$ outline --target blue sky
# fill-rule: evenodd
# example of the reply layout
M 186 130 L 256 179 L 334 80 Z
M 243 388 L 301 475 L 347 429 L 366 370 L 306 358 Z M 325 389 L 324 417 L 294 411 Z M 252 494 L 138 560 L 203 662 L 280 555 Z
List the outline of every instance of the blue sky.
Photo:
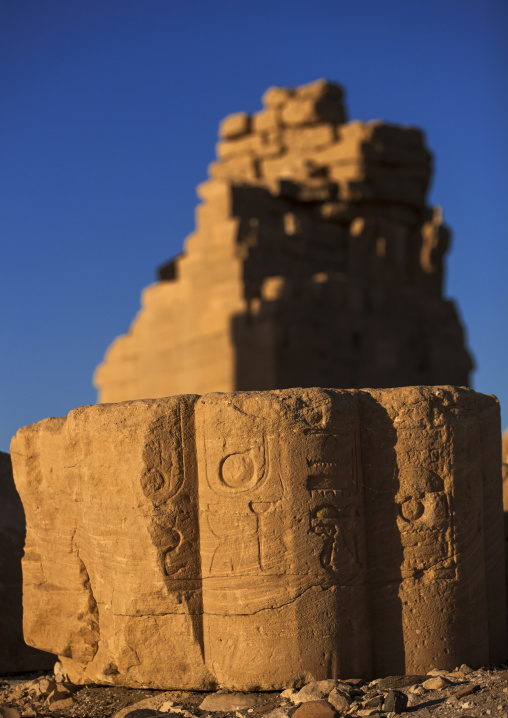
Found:
M 1 145 L 0 232 L 2 239 L 0 394 L 1 404 L 0 449 L 5 450 L 18 427 L 51 416 L 64 415 L 74 407 L 96 401 L 91 375 L 113 338 L 126 331 L 139 308 L 140 290 L 155 279 L 155 268 L 180 250 L 185 236 L 193 230 L 197 184 L 206 178 L 207 164 L 213 160 L 218 123 L 227 113 L 260 110 L 260 96 L 269 85 L 297 85 L 324 77 L 345 85 L 350 119 L 380 119 L 423 127 L 437 163 L 430 201 L 443 207 L 444 217 L 454 232 L 453 248 L 448 257 L 446 293 L 457 300 L 477 366 L 473 381 L 474 389 L 499 396 L 503 408 L 503 426 L 508 428 L 508 225 L 507 58 L 508 4 L 503 0 L 313 0 L 259 0 L 255 3 L 223 0 L 0 0 L 0 141 Z

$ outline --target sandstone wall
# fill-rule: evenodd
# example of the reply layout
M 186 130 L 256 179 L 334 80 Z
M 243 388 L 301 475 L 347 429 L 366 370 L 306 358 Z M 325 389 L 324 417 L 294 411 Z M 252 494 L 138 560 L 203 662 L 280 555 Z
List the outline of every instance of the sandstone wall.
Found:
M 16 484 L 24 502 L 28 528 L 24 560 L 25 634 L 33 645 L 57 653 L 72 681 L 166 688 L 269 690 L 329 677 L 420 674 L 436 666 L 450 669 L 464 662 L 475 667 L 506 658 L 506 623 L 499 439 L 499 407 L 495 398 L 452 387 L 412 387 L 403 389 L 345 391 L 319 389 L 192 395 L 78 408 L 65 418 L 47 420 L 18 431 L 12 443 Z
M 210 179 L 197 189 L 202 201 L 196 211 L 196 231 L 186 240 L 184 253 L 160 269 L 160 281 L 143 291 L 142 308 L 128 333 L 113 342 L 94 378 L 103 402 L 197 392 L 287 388 L 294 386 L 375 387 L 447 383 L 467 386 L 472 365 L 454 303 L 442 296 L 443 263 L 451 233 L 443 223 L 440 209 L 425 204 L 433 162 L 420 130 L 379 122 L 347 122 L 341 87 L 322 81 L 295 89 L 273 88 L 264 95 L 264 110 L 251 116 L 241 112 L 222 122 L 216 162 L 209 167 Z
M 22 504 L 14 484 L 10 455 L 0 451 L 0 674 L 10 672 L 34 671 L 52 667 L 55 657 L 26 645 L 23 637 L 22 622 L 22 583 L 21 562 L 25 537 L 25 520 Z

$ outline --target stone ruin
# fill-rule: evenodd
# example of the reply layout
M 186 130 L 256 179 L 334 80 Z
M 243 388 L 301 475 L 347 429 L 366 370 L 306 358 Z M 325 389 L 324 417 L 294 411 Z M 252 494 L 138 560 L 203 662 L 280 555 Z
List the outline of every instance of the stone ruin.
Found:
M 376 390 L 299 389 L 183 396 L 81 407 L 64 418 L 52 418 L 19 430 L 11 443 L 16 482 L 24 504 L 28 528 L 24 560 L 24 632 L 30 644 L 58 655 L 71 681 L 156 688 L 270 690 L 327 678 L 427 673 L 428 669 L 494 663 L 506 659 L 506 624 L 500 460 L 500 417 L 496 398 L 447 386 Z
M 11 458 L 8 453 L 0 452 L 0 674 L 11 672 L 32 671 L 51 668 L 56 658 L 26 645 L 23 637 L 22 620 L 22 583 L 21 562 L 25 537 L 25 520 L 22 503 L 16 490 L 12 474 Z
M 94 379 L 102 402 L 214 391 L 263 390 L 298 386 L 383 387 L 423 384 L 468 385 L 472 365 L 454 303 L 442 296 L 443 262 L 451 237 L 438 208 L 426 206 L 426 198 L 433 162 L 420 130 L 380 122 L 346 122 L 342 88 L 335 84 L 321 81 L 294 89 L 272 88 L 265 93 L 263 110 L 251 116 L 241 113 L 226 118 L 221 125 L 217 161 L 210 166 L 210 179 L 197 189 L 203 201 L 196 211 L 196 231 L 187 238 L 184 252 L 160 269 L 160 281 L 144 290 L 142 308 L 127 334 L 115 339 Z
M 505 524 L 505 553 L 506 567 L 507 585 L 508 583 L 508 429 L 502 434 L 502 470 L 503 492 L 504 526 Z

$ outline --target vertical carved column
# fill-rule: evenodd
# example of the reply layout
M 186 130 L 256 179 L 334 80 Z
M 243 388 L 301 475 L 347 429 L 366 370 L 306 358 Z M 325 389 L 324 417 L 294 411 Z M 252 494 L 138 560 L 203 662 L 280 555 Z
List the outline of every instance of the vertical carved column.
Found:
M 257 393 L 206 395 L 196 404 L 200 490 L 201 556 L 202 561 L 205 658 L 220 683 L 233 680 L 237 687 L 253 689 L 257 680 L 265 687 L 282 687 L 293 680 L 313 680 L 335 675 L 368 673 L 370 665 L 369 630 L 364 576 L 366 567 L 356 401 L 353 393 L 326 392 L 318 389 Z
M 375 672 L 422 673 L 432 664 L 451 669 L 461 662 L 487 663 L 489 659 L 488 607 L 486 593 L 485 535 L 483 459 L 476 394 L 469 390 L 450 387 L 410 387 L 403 389 L 362 392 L 363 457 L 367 467 L 367 510 L 369 530 L 369 572 L 371 583 L 371 610 L 377 630 L 374 640 Z

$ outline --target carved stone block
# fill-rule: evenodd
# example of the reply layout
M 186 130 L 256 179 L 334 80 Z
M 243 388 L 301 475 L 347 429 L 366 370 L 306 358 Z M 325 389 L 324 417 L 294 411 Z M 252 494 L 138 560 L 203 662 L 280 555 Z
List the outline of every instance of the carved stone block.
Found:
M 387 390 L 300 389 L 182 396 L 79 408 L 64 419 L 50 419 L 20 430 L 12 443 L 16 481 L 26 509 L 28 532 L 24 562 L 25 632 L 31 643 L 58 654 L 72 681 L 164 688 L 198 689 L 273 690 L 326 678 L 426 672 L 434 666 L 478 665 L 505 659 L 506 633 L 501 472 L 489 437 L 499 435 L 499 408 L 496 398 L 450 387 L 411 387 Z

